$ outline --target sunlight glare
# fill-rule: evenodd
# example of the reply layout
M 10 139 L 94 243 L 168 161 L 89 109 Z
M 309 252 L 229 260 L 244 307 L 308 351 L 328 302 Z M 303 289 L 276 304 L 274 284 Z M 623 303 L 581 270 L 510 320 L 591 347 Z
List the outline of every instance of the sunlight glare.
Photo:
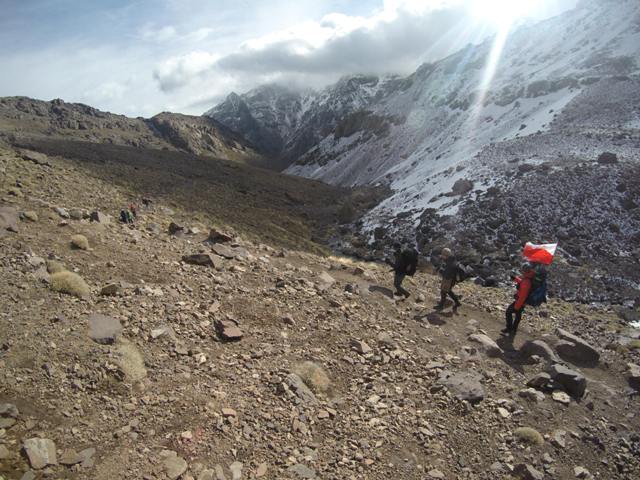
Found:
M 519 19 L 527 16 L 534 12 L 544 1 L 542 0 L 474 0 L 473 9 L 473 15 L 478 18 L 492 23 L 501 28 L 506 28 Z

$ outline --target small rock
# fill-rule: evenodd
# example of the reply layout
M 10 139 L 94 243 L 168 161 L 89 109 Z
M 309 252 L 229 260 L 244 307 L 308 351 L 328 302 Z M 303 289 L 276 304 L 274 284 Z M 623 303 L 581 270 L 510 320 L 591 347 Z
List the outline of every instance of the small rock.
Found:
M 36 212 L 34 211 L 24 211 L 23 214 L 24 219 L 33 222 L 38 222 L 39 218 Z
M 4 445 L 0 444 L 0 460 L 6 460 L 10 458 L 11 457 L 11 453 L 9 451 Z
M 168 228 L 168 232 L 172 235 L 176 235 L 184 232 L 184 227 L 173 222 L 171 222 Z
M 55 207 L 54 210 L 61 218 L 68 219 L 70 218 L 70 216 L 69 212 L 65 209 L 61 207 Z
M 59 463 L 63 465 L 69 466 L 81 463 L 83 461 L 83 457 L 73 449 L 68 449 L 63 452 L 59 459 Z
M 498 357 L 503 354 L 503 350 L 498 346 L 496 342 L 486 335 L 484 334 L 471 334 L 467 339 L 480 345 L 480 349 L 485 352 L 486 355 L 490 357 Z
M 612 165 L 618 163 L 618 158 L 616 154 L 611 152 L 602 152 L 598 157 L 597 162 L 602 165 Z
M 165 458 L 163 462 L 163 469 L 167 476 L 171 480 L 176 480 L 180 477 L 186 472 L 188 465 L 186 461 L 182 458 L 178 456 L 176 452 L 170 451 L 161 452 Z
M 549 384 L 551 380 L 551 376 L 547 373 L 542 372 L 536 375 L 529 380 L 526 384 L 529 388 L 530 387 L 537 389 L 545 389 Z
M 519 464 L 514 468 L 513 472 L 516 477 L 523 480 L 544 480 L 544 474 L 536 469 L 532 466 L 527 464 Z
M 640 390 L 640 366 L 636 365 L 632 363 L 628 363 L 627 368 L 629 373 L 628 382 L 630 386 L 636 390 Z
M 445 479 L 445 475 L 439 470 L 435 469 L 431 470 L 428 473 L 429 478 L 438 479 Z
M 185 255 L 182 257 L 182 261 L 189 264 L 201 266 L 208 266 L 213 268 L 217 270 L 222 270 L 224 265 L 223 261 L 221 257 L 216 255 L 201 253 L 203 254 L 195 254 Z
M 18 226 L 19 216 L 18 212 L 15 208 L 6 206 L 0 206 L 0 230 L 4 231 L 5 230 L 16 233 L 18 232 Z
M 0 406 L 0 417 L 5 418 L 12 418 L 14 419 L 18 418 L 19 414 L 19 410 L 17 408 L 14 404 L 6 403 L 1 403 Z
M 57 465 L 57 457 L 55 444 L 51 439 L 31 438 L 24 441 L 24 448 L 32 468 L 39 470 L 44 468 L 49 465 Z
M 260 464 L 259 464 L 256 470 L 255 475 L 256 478 L 260 478 L 266 475 L 267 471 L 268 471 L 268 467 L 266 463 L 262 463 Z
M 302 464 L 296 464 L 288 468 L 289 473 L 294 474 L 297 478 L 308 479 L 316 479 L 316 472 L 308 467 Z
M 537 403 L 544 401 L 545 397 L 544 393 L 541 392 L 533 388 L 530 388 L 519 391 L 519 396 L 531 401 L 535 401 Z
M 477 403 L 483 400 L 485 396 L 485 390 L 480 382 L 481 376 L 470 372 L 465 372 L 453 373 L 449 371 L 443 371 L 438 379 L 437 383 L 444 386 L 455 394 L 459 400 L 465 400 L 471 403 Z
M 233 241 L 233 236 L 227 233 L 218 230 L 214 228 L 210 230 L 210 232 L 207 241 L 213 243 L 227 243 Z
M 88 318 L 89 328 L 89 337 L 96 342 L 102 344 L 113 344 L 122 330 L 122 326 L 119 320 L 115 319 L 115 318 L 100 314 L 90 314 Z
M 232 475 L 232 480 L 241 480 L 242 476 L 243 463 L 237 461 L 232 463 L 229 467 L 229 469 Z
M 215 328 L 218 334 L 222 340 L 229 341 L 238 341 L 242 339 L 243 333 L 235 322 L 230 320 L 217 320 L 215 323 Z
M 586 389 L 586 379 L 582 374 L 561 365 L 557 364 L 551 367 L 550 374 L 554 381 L 563 387 L 565 391 L 575 398 L 579 399 L 583 396 Z
M 101 290 L 101 295 L 106 296 L 112 296 L 117 294 L 120 290 L 120 285 L 116 283 L 111 283 L 109 284 L 104 286 Z
M 592 478 L 592 476 L 590 472 L 584 467 L 580 466 L 576 466 L 575 468 L 574 466 L 574 476 L 577 478 L 583 479 Z
M 563 430 L 554 430 L 551 435 L 551 442 L 554 446 L 558 448 L 562 448 L 562 449 L 566 447 L 566 436 L 567 432 Z
M 564 392 L 558 391 L 556 391 L 552 393 L 552 397 L 554 401 L 561 403 L 565 405 L 569 405 L 570 403 L 570 397 Z
M 366 342 L 358 340 L 352 340 L 351 343 L 351 347 L 356 350 L 359 354 L 363 355 L 367 355 L 373 351 L 371 348 Z
M 110 217 L 107 215 L 99 211 L 92 211 L 89 217 L 91 222 L 94 222 L 102 224 L 106 224 L 110 223 Z

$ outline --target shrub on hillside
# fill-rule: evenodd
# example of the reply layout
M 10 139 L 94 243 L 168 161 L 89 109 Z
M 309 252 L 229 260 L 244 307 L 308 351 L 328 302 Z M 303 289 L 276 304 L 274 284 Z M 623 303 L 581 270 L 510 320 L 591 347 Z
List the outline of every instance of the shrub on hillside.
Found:
M 310 389 L 316 393 L 325 393 L 329 390 L 331 382 L 327 374 L 322 367 L 315 363 L 310 361 L 306 361 L 295 366 L 292 371 L 299 376 Z
M 47 260 L 47 270 L 49 274 L 53 274 L 66 271 L 66 269 L 62 263 L 55 260 Z
M 78 234 L 71 237 L 71 244 L 72 248 L 83 250 L 88 250 L 89 248 L 89 243 L 87 238 L 83 235 Z
M 521 427 L 516 429 L 514 433 L 515 438 L 521 443 L 540 446 L 544 444 L 544 440 L 541 434 L 536 430 L 532 428 L 528 427 Z
M 51 288 L 55 291 L 75 296 L 79 298 L 87 298 L 90 294 L 90 289 L 84 279 L 75 273 L 67 271 L 61 271 L 51 275 L 50 280 Z

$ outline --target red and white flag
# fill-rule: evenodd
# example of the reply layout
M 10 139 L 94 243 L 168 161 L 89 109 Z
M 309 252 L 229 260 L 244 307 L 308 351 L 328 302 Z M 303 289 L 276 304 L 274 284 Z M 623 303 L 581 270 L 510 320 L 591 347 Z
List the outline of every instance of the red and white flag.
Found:
M 545 265 L 549 265 L 552 263 L 558 243 L 548 244 L 535 244 L 528 242 L 524 245 L 523 256 L 529 261 L 535 263 L 540 263 Z

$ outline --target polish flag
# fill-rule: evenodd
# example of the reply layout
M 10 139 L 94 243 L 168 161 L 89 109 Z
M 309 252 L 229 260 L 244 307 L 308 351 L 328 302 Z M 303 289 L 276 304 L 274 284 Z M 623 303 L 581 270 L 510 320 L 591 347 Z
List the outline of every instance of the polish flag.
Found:
M 535 263 L 540 263 L 545 265 L 549 265 L 552 263 L 558 243 L 548 244 L 534 244 L 528 241 L 525 245 L 523 252 L 523 256 L 529 261 Z

